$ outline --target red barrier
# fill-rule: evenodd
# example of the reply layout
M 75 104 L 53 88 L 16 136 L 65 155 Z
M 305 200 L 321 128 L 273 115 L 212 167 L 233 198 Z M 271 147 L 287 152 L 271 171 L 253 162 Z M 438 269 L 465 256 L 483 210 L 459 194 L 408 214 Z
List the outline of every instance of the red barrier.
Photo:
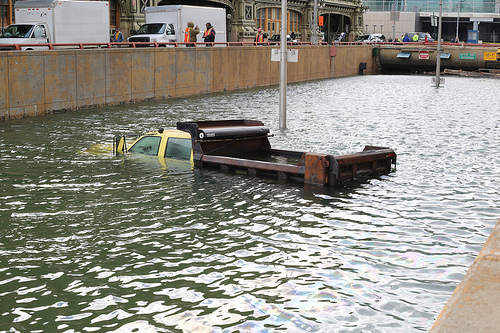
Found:
M 52 50 L 62 47 L 72 49 L 102 48 L 125 47 L 135 48 L 140 47 L 185 47 L 190 46 L 199 47 L 207 45 L 214 46 L 279 46 L 281 42 L 270 42 L 267 41 L 263 42 L 211 42 L 207 43 L 201 42 L 124 42 L 90 43 L 59 43 L 37 44 L 0 44 L 0 49 L 6 50 L 9 49 L 18 51 L 24 49 L 32 47 L 34 48 L 45 47 Z M 330 43 L 324 42 L 319 42 L 318 45 L 382 45 L 437 45 L 437 42 L 386 42 L 366 43 L 353 41 L 355 42 L 334 42 Z M 497 47 L 500 47 L 500 44 L 476 44 L 458 43 L 444 42 L 440 45 L 453 46 Z M 288 46 L 314 45 L 310 42 L 301 42 L 287 42 Z

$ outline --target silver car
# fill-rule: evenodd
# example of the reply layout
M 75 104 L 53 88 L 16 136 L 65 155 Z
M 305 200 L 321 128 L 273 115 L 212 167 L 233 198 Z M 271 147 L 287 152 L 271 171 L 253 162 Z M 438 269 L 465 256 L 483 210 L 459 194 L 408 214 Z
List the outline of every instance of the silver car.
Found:
M 367 35 L 362 35 L 358 40 L 357 38 L 356 42 L 369 43 L 386 42 L 386 37 L 382 34 L 365 34 Z

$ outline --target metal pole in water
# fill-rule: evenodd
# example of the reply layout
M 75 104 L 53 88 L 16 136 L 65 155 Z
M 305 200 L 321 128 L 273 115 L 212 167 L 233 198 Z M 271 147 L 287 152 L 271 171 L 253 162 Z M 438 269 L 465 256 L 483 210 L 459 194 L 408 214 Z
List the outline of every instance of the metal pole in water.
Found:
M 438 42 L 437 49 L 436 70 L 436 81 L 435 86 L 438 87 L 440 86 L 440 69 L 441 49 L 441 44 L 442 24 L 442 0 L 440 0 L 439 5 L 439 13 L 438 34 Z
M 279 101 L 280 113 L 279 126 L 281 130 L 286 129 L 286 101 L 287 79 L 287 0 L 282 0 L 281 13 L 281 25 L 280 48 L 280 78 Z

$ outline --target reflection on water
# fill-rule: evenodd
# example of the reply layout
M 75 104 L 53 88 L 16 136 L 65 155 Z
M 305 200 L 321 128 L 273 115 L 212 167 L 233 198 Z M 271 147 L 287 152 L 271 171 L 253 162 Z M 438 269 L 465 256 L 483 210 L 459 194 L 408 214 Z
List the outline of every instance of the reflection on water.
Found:
M 432 89 L 429 76 L 365 76 L 289 85 L 288 130 L 279 132 L 277 87 L 75 112 L 0 124 L 0 297 L 0 328 L 5 331 L 84 332 L 102 331 L 113 332 L 270 332 L 280 330 L 290 332 L 394 332 L 427 331 L 480 249 L 499 216 L 498 158 L 500 117 L 495 96 L 496 82 L 484 79 L 448 78 L 444 88 Z M 261 119 L 276 136 L 270 139 L 274 148 L 342 154 L 360 151 L 366 144 L 392 147 L 398 154 L 397 171 L 386 176 L 334 190 L 306 189 L 295 183 L 194 169 L 188 164 L 147 157 L 84 153 L 87 147 L 110 142 L 114 134 L 143 132 L 161 127 L 174 127 L 178 120 Z

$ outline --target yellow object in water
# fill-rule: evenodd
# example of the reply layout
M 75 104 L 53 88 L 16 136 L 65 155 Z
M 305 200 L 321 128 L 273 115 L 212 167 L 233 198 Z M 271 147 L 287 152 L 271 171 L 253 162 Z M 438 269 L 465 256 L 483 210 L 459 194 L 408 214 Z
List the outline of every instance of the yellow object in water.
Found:
M 122 154 L 124 153 L 125 141 L 125 136 L 123 136 L 119 138 L 116 149 L 116 153 L 118 154 Z

